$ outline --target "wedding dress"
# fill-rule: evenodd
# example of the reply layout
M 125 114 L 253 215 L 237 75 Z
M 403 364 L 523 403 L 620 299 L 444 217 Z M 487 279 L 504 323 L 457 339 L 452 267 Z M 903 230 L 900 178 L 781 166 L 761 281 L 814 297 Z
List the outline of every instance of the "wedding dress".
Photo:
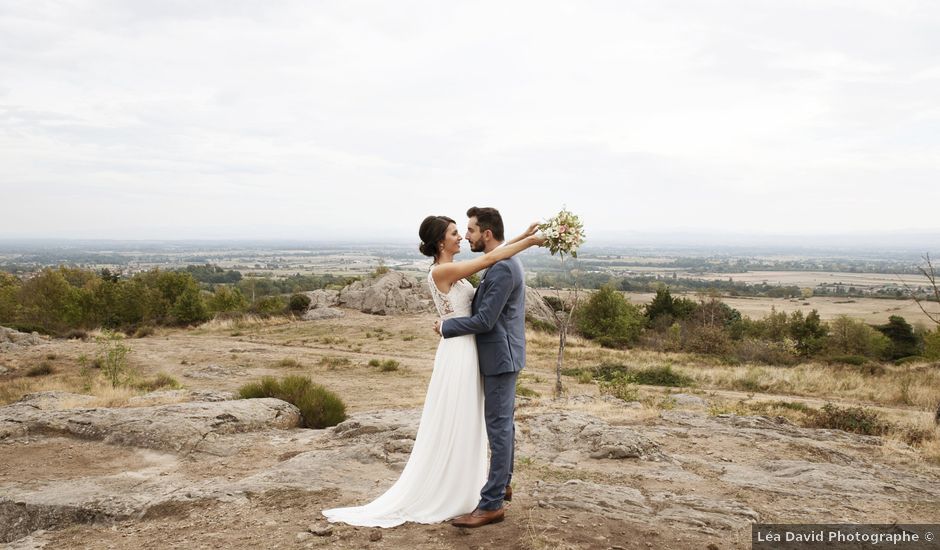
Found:
M 324 510 L 323 515 L 331 522 L 341 522 L 358 526 L 391 527 L 407 522 L 436 523 L 473 511 L 479 501 L 481 487 L 485 484 L 488 465 L 487 456 L 487 441 L 484 421 L 482 384 L 474 335 L 440 339 L 412 453 L 398 480 L 383 494 L 371 502 L 362 506 Z M 434 302 L 442 319 L 471 315 L 471 303 L 475 290 L 467 280 L 459 280 L 446 294 L 439 291 L 429 271 L 428 281 Z

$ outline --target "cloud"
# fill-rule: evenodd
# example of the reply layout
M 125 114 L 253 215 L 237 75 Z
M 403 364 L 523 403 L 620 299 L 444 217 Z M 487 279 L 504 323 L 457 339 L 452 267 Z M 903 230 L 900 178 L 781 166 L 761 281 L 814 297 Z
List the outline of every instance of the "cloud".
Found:
M 12 236 L 200 236 L 289 236 L 297 233 L 410 236 L 420 219 L 432 212 L 459 216 L 471 204 L 501 205 L 509 219 L 544 218 L 566 203 L 598 231 L 703 229 L 742 233 L 935 229 L 940 145 L 938 8 L 934 3 L 831 0 L 810 2 L 487 2 L 467 3 L 405 2 L 115 2 L 87 0 L 74 2 L 39 1 L 0 7 L 0 74 L 10 75 L 0 86 L 0 185 L 4 197 L 0 233 Z

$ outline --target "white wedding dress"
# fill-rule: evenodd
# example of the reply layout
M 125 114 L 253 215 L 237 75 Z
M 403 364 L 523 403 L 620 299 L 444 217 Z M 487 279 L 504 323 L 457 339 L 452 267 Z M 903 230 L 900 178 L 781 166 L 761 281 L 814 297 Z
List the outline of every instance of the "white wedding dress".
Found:
M 487 480 L 487 441 L 484 421 L 482 384 L 474 335 L 440 339 L 413 449 L 400 477 L 386 492 L 371 502 L 362 506 L 324 510 L 323 515 L 331 522 L 340 522 L 360 526 L 393 527 L 409 521 L 427 524 L 441 522 L 474 510 L 479 501 L 479 492 Z M 428 281 L 434 302 L 442 319 L 471 315 L 471 303 L 475 290 L 465 279 L 455 283 L 447 294 L 439 292 L 429 272 Z

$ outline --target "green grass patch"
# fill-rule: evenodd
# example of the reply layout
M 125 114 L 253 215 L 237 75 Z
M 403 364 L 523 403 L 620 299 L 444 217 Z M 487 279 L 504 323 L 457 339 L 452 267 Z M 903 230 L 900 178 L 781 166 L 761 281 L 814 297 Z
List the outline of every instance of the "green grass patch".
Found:
M 314 383 L 308 377 L 296 376 L 288 376 L 279 380 L 272 377 L 263 377 L 260 381 L 242 386 L 239 390 L 239 397 L 245 399 L 270 397 L 280 399 L 291 403 L 300 409 L 305 427 L 318 429 L 334 426 L 346 419 L 346 407 L 342 400 L 334 393 L 322 386 Z

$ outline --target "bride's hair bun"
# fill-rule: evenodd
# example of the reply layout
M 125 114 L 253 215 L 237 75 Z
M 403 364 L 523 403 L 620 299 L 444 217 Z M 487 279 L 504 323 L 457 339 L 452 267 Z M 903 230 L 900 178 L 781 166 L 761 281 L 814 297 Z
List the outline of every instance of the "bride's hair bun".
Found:
M 439 244 L 444 240 L 449 225 L 456 222 L 452 219 L 445 216 L 432 216 L 425 217 L 419 228 L 419 237 L 422 241 L 419 246 L 419 251 L 423 254 L 430 257 L 437 257 L 439 253 Z

